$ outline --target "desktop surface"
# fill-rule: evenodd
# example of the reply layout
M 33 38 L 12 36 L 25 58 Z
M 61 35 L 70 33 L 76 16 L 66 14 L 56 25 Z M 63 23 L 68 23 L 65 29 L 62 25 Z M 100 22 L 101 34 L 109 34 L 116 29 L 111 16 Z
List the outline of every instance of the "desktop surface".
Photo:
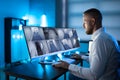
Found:
M 18 66 L 11 67 L 5 70 L 6 76 L 8 80 L 9 80 L 9 76 L 11 75 L 12 76 L 18 77 L 29 80 L 53 80 L 54 79 L 55 80 L 56 79 L 67 72 L 67 70 L 53 67 L 52 65 L 42 65 L 37 62 L 33 61 L 35 62 L 30 62 L 22 64 Z M 80 62 L 78 61 L 74 61 L 76 62 L 72 62 L 76 64 Z
M 55 79 L 65 73 L 67 70 L 62 70 L 64 69 L 61 70 L 57 68 L 55 68 L 51 65 L 42 65 L 37 62 L 34 62 L 30 63 L 24 64 L 8 69 L 7 68 L 5 72 L 7 73 L 5 74 L 10 74 L 14 76 L 24 78 L 22 79 L 35 80 L 44 80 L 42 79 L 46 80 L 50 80 Z

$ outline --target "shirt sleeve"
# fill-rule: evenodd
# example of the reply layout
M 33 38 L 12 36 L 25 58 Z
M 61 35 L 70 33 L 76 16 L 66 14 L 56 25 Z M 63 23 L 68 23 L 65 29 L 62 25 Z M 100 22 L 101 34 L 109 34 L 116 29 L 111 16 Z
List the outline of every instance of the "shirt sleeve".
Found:
M 87 61 L 88 63 L 89 61 L 89 56 L 82 55 L 81 57 L 82 59 Z
M 106 44 L 104 41 L 100 40 L 96 42 L 95 42 L 93 46 L 92 45 L 93 50 L 91 51 L 91 55 L 89 55 L 90 61 L 89 60 L 90 66 L 89 68 L 85 68 L 77 65 L 71 64 L 69 66 L 69 68 L 68 68 L 71 73 L 76 76 L 84 79 L 93 80 L 98 80 L 100 76 L 101 76 L 104 71 L 105 68 L 108 55 L 106 54 L 108 53 L 107 50 L 108 52 L 107 46 L 109 46 L 109 44 Z M 101 42 L 103 44 L 101 47 Z
M 91 77 L 95 75 L 92 75 L 92 73 L 90 69 L 89 68 L 85 68 L 72 64 L 70 64 L 69 67 L 69 71 L 74 75 L 81 78 L 85 79 L 94 80 L 96 80 L 92 78 L 94 77 Z

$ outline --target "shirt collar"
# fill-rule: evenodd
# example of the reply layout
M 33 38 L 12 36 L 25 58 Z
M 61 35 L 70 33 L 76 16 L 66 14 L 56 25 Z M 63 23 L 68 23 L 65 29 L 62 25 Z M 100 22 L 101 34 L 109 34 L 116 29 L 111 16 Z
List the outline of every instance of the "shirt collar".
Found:
M 103 28 L 100 28 L 93 33 L 92 38 L 93 41 L 98 37 L 101 32 L 105 32 L 105 28 L 101 27 Z

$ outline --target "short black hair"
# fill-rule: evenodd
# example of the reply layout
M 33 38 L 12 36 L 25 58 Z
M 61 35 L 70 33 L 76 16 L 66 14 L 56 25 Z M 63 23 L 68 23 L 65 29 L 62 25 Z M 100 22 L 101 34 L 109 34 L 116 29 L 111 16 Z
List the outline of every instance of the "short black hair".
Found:
M 96 8 L 92 8 L 87 10 L 83 13 L 86 15 L 89 15 L 97 20 L 97 21 L 101 23 L 102 21 L 102 16 L 101 12 L 97 9 Z

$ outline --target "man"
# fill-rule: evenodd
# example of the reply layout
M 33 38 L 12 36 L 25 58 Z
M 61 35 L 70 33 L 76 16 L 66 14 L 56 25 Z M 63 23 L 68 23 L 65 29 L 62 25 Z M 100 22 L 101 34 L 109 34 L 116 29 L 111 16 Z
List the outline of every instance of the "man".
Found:
M 74 55 L 73 58 L 80 59 L 80 58 L 88 60 L 88 61 L 90 65 L 90 67 L 89 68 L 85 68 L 77 65 L 66 63 L 68 62 L 61 61 L 61 63 L 59 64 L 53 65 L 56 67 L 60 67 L 66 69 L 68 69 L 70 72 L 71 73 L 77 77 L 89 80 L 118 80 L 117 72 L 118 62 L 118 58 L 120 51 L 117 41 L 111 36 L 107 33 L 105 31 L 103 27 L 102 26 L 102 15 L 100 11 L 98 9 L 92 8 L 93 9 L 88 9 L 88 10 L 84 12 L 83 19 L 84 22 L 83 25 L 85 29 L 87 34 L 90 35 L 92 34 L 92 43 L 89 55 L 88 57 L 78 55 Z

